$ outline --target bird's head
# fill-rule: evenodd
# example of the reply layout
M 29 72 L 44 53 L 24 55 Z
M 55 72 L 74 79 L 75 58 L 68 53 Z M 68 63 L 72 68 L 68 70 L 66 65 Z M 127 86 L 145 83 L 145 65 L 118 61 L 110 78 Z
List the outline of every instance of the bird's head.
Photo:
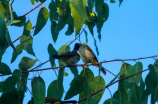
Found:
M 77 43 L 76 43 L 74 47 L 73 52 L 78 51 L 79 47 L 83 44 Z

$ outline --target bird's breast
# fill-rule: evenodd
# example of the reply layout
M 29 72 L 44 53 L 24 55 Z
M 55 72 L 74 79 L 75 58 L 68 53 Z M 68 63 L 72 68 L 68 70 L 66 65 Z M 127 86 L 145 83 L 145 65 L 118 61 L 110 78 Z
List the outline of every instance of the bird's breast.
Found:
M 83 45 L 83 47 L 81 46 L 78 51 L 79 51 L 79 54 L 82 59 L 86 65 L 86 63 L 90 63 L 90 60 L 93 59 L 93 56 L 91 52 L 87 50 Z

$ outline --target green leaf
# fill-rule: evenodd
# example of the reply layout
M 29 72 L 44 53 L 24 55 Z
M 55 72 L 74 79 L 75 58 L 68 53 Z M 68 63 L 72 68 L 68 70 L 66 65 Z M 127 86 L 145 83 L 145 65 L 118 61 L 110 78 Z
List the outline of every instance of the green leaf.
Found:
M 60 32 L 56 32 L 55 29 L 57 25 L 58 24 L 54 21 L 52 21 L 51 24 L 51 32 L 54 43 L 55 43 L 58 37 L 59 33 Z
M 70 17 L 71 13 L 69 3 L 63 0 L 61 4 L 60 5 L 59 10 L 58 23 L 56 27 L 55 31 L 58 32 L 63 29 L 66 24 L 68 21 Z
M 97 91 L 97 89 L 101 89 L 105 87 L 105 81 L 104 80 L 101 76 L 96 76 L 98 77 L 95 77 L 89 80 L 88 83 L 87 90 L 87 94 L 88 96 L 93 93 Z M 93 96 L 88 98 L 88 103 L 93 104 L 91 103 L 95 104 L 98 104 L 99 103 L 104 92 L 105 91 L 102 91 L 98 93 Z M 98 84 L 98 81 L 99 77 L 100 77 L 100 80 Z
M 122 90 L 118 90 L 114 93 L 113 98 L 114 98 L 119 101 L 119 104 L 128 104 L 128 96 L 124 89 L 120 89 Z
M 18 44 L 13 52 L 12 56 L 11 63 L 13 63 L 17 57 L 17 56 L 21 54 L 23 49 L 23 45 L 21 44 L 19 44 L 19 46 Z M 16 51 L 15 52 L 15 50 L 16 50 Z
M 60 68 L 59 71 L 58 79 L 57 88 L 57 99 L 61 100 L 63 93 L 63 83 L 64 69 L 66 68 Z
M 91 14 L 94 4 L 94 0 L 88 0 L 88 7 Z
M 11 71 L 7 64 L 6 64 L 2 62 L 0 62 L 0 73 L 3 74 L 11 74 Z
M 53 83 L 52 81 L 48 87 L 47 93 L 47 97 L 52 98 L 54 98 L 58 99 L 58 96 L 57 91 L 57 87 L 58 81 L 56 80 L 53 81 Z M 62 88 L 60 94 L 60 98 L 59 99 L 63 99 L 62 98 L 64 91 L 64 86 L 62 84 Z M 60 83 L 61 82 L 59 82 L 59 83 Z
M 141 77 L 140 86 L 141 87 L 144 89 L 145 89 L 145 84 L 142 78 Z
M 65 35 L 69 35 L 68 36 L 72 34 L 74 31 L 74 25 L 68 25 L 68 28 L 65 34 Z
M 45 102 L 45 84 L 43 83 L 44 82 L 39 81 L 35 82 L 32 88 L 33 96 L 34 104 L 44 104 Z
M 86 5 L 87 5 L 86 0 L 70 0 L 70 2 L 73 7 L 77 13 L 78 14 L 83 18 L 86 20 L 88 20 L 88 17 L 85 9 Z M 71 9 L 72 9 L 72 8 L 71 7 Z
M 2 87 L 4 83 L 4 82 L 0 82 L 0 93 L 4 91 L 2 91 Z
M 15 22 L 15 23 L 13 22 L 11 23 L 11 25 L 18 26 L 19 27 L 23 26 L 24 24 L 26 24 L 26 17 L 23 17 L 21 18 L 21 16 L 19 17 L 17 16 L 16 12 L 13 12 L 13 18 L 14 18 L 14 20 L 18 20 L 18 22 Z M 19 19 L 20 18 L 20 19 Z
M 93 16 L 92 14 L 92 18 L 95 18 L 95 19 L 88 21 L 86 19 L 85 23 L 88 27 L 88 28 L 92 35 L 93 35 L 93 29 L 95 25 L 96 22 L 96 16 Z M 95 13 L 94 12 L 94 14 L 95 14 Z
M 98 38 L 99 36 L 99 40 L 101 40 L 101 29 L 103 25 L 104 22 L 108 19 L 109 15 L 109 8 L 107 4 L 105 3 L 104 3 L 101 8 L 101 9 L 98 13 L 97 26 L 97 31 L 99 34 Z
M 3 48 L 4 48 L 6 40 L 6 37 L 5 37 L 7 33 L 7 28 L 5 23 L 5 19 L 2 12 L 0 10 L 0 28 L 1 26 L 0 31 L 0 42 L 1 40 L 0 44 L 1 42 L 0 46 Z
M 34 66 L 34 65 L 37 61 L 37 59 L 35 59 L 35 60 L 27 57 L 23 57 L 20 62 L 19 65 L 19 69 L 23 71 L 26 71 L 33 66 Z
M 36 1 L 37 0 L 31 0 L 31 2 L 33 5 Z
M 66 95 L 64 99 L 65 100 L 69 99 L 78 94 L 85 90 L 86 86 L 87 88 L 87 84 L 86 77 L 83 75 L 78 75 L 74 80 L 71 86 L 66 94 Z
M 68 45 L 63 45 L 63 46 L 59 48 L 58 52 L 58 56 L 59 55 L 68 51 L 70 51 L 70 46 Z
M 87 31 L 85 29 L 84 31 L 86 39 L 86 44 L 88 42 Z
M 123 0 L 119 0 L 119 6 L 122 4 Z
M 101 11 L 102 7 L 104 4 L 104 0 L 96 0 L 95 7 L 95 12 L 99 13 L 97 12 Z
M 24 28 L 23 35 L 28 36 L 30 35 L 30 31 L 32 30 L 32 24 L 30 20 L 28 20 L 28 21 L 25 25 L 24 23 Z
M 94 37 L 93 35 L 94 43 L 96 49 L 97 55 L 99 55 L 98 46 L 97 48 L 96 39 Z
M 2 93 L 0 100 L 0 104 L 20 104 L 18 98 L 19 96 L 16 94 L 19 93 L 15 90 L 13 90 L 7 93 Z M 7 99 L 7 100 L 6 101 L 6 99 Z M 9 100 L 8 101 L 8 99 L 9 99 Z
M 151 95 L 151 104 L 155 104 L 156 102 L 157 100 L 158 102 L 158 85 L 157 83 L 157 87 L 156 87 Z
M 34 77 L 31 82 L 31 87 L 32 87 L 36 84 L 34 83 L 39 83 L 40 82 L 44 84 L 45 87 L 45 83 L 43 79 L 39 76 L 40 77 Z
M 14 77 L 18 79 L 19 80 L 21 79 L 19 78 L 23 75 L 22 74 L 21 70 L 17 69 L 15 69 L 12 75 Z
M 148 75 L 147 76 L 145 80 L 146 88 L 146 89 L 148 93 L 148 94 L 153 93 L 156 88 L 157 88 L 158 82 L 158 77 L 155 70 L 154 69 L 153 65 L 149 64 L 151 65 L 148 66 L 150 70 Z
M 119 104 L 119 101 L 118 100 L 114 98 L 109 98 L 111 99 L 107 99 L 103 104 Z
M 13 77 L 13 76 L 9 77 L 8 77 L 3 84 L 2 89 L 3 93 L 11 92 L 11 91 L 15 90 L 15 87 L 17 80 L 18 82 L 17 78 Z
M 75 78 L 78 74 L 78 72 L 77 67 L 70 67 L 71 72 L 75 75 L 74 76 Z
M 74 20 L 75 34 L 76 37 L 79 33 L 81 29 L 84 22 L 84 18 L 80 16 L 78 12 L 74 9 L 74 7 L 70 4 L 71 11 L 73 20 Z M 83 0 L 78 0 L 81 1 Z
M 68 76 L 69 75 L 64 69 L 64 76 Z
M 57 9 L 56 6 L 57 8 L 57 6 L 55 2 L 54 1 L 55 0 L 52 0 L 52 1 L 49 5 L 50 13 L 50 19 L 51 23 L 54 19 L 57 20 L 58 20 L 58 15 L 59 15 L 57 11 L 56 13 Z
M 40 9 L 37 19 L 36 27 L 34 33 L 33 37 L 34 36 L 37 35 L 45 25 L 49 17 L 49 13 L 47 9 L 47 8 L 44 7 Z
M 55 59 L 50 58 L 53 56 L 51 55 L 57 55 L 58 53 L 55 49 L 52 44 L 49 44 L 48 46 L 48 50 L 50 61 L 52 67 L 54 67 L 55 63 L 54 59 L 55 61 Z
M 111 3 L 115 3 L 115 0 L 110 0 Z
M 156 60 L 155 60 L 154 64 L 155 64 L 154 68 L 157 73 L 158 71 L 158 59 Z
M 7 32 L 6 35 L 7 43 L 16 51 L 12 41 L 11 40 L 10 35 L 8 29 L 5 31 Z
M 139 101 L 140 101 L 143 90 L 143 88 L 134 84 L 135 83 L 129 83 L 126 88 L 126 90 L 125 88 L 126 92 L 130 98 L 131 99 L 131 103 L 134 104 L 140 104 Z
M 35 56 L 35 54 L 32 47 L 33 41 L 33 39 L 31 35 L 25 36 L 26 35 L 22 35 L 22 37 L 20 41 L 20 42 L 23 46 L 24 50 L 28 51 L 26 52 L 28 53 L 34 56 Z
M 11 21 L 11 19 L 12 13 L 11 15 L 12 12 L 10 2 L 9 0 L 3 0 L 5 1 L 1 0 L 0 3 L 0 12 L 1 10 L 3 14 L 6 19 L 10 19 Z
M 126 75 L 124 76 L 128 76 L 130 72 L 130 70 L 132 67 L 130 64 L 126 63 L 124 63 L 121 68 L 120 70 L 120 74 L 119 72 L 120 76 L 124 74 Z
M 130 69 L 130 74 L 129 75 L 131 75 L 137 73 L 143 70 L 143 66 L 141 62 L 138 62 Z M 133 76 L 133 78 L 129 78 L 129 83 L 134 83 L 134 80 L 136 81 L 137 84 L 137 86 L 140 81 L 141 81 L 142 73 L 139 73 L 138 75 Z M 134 79 L 133 79 L 134 78 Z

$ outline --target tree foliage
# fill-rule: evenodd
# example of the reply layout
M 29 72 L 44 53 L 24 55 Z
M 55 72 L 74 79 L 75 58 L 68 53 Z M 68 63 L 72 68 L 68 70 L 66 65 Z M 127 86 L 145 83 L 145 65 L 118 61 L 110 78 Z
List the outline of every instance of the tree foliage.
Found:
M 24 56 L 19 63 L 18 68 L 11 72 L 10 68 L 6 63 L 1 62 L 3 54 L 10 45 L 13 49 L 12 58 L 10 58 L 12 64 L 16 59 L 22 52 L 24 50 L 29 54 L 36 57 L 36 53 L 34 53 L 32 46 L 34 37 L 42 30 L 50 18 L 51 26 L 51 33 L 54 43 L 56 42 L 60 33 L 67 24 L 68 26 L 67 31 L 65 31 L 65 35 L 70 36 L 75 32 L 75 37 L 79 36 L 83 25 L 87 26 L 91 34 L 94 36 L 93 29 L 95 25 L 97 27 L 98 37 L 101 41 L 101 32 L 103 24 L 108 20 L 109 14 L 109 8 L 107 3 L 103 0 L 50 0 L 49 8 L 43 7 L 39 10 L 36 26 L 33 27 L 30 20 L 26 21 L 25 15 L 23 16 L 18 16 L 12 7 L 10 1 L 6 0 L 0 0 L 0 74 L 5 75 L 12 74 L 6 80 L 0 83 L 0 93 L 2 94 L 0 98 L 0 104 L 22 104 L 24 99 L 27 88 L 27 80 L 29 73 L 29 69 L 32 68 L 38 59 L 34 59 Z M 59 73 L 56 80 L 52 81 L 47 90 L 45 86 L 45 81 L 40 77 L 34 77 L 31 82 L 31 91 L 33 96 L 32 99 L 32 104 L 44 104 L 45 100 L 45 97 L 54 98 L 61 100 L 63 98 L 67 100 L 79 94 L 79 101 L 87 97 L 87 99 L 79 103 L 83 104 L 87 103 L 92 104 L 97 104 L 101 99 L 104 92 L 109 84 L 106 85 L 105 81 L 100 75 L 94 76 L 93 72 L 88 68 L 83 68 L 82 72 L 78 73 L 77 67 L 70 67 L 74 77 L 70 85 L 70 87 L 65 96 L 63 96 L 64 91 L 63 80 L 65 73 L 65 68 L 63 67 L 59 69 Z M 151 95 L 151 103 L 154 104 L 158 101 L 158 60 L 156 60 L 155 63 L 149 65 L 149 72 L 144 81 L 140 72 L 143 70 L 143 64 L 140 62 L 138 62 L 133 66 L 127 63 L 123 64 L 118 75 L 120 79 L 124 78 L 124 79 L 119 81 L 118 88 L 116 92 L 108 99 L 104 99 L 104 104 L 147 104 L 148 96 Z M 24 27 L 24 30 L 20 40 L 20 44 L 15 47 L 12 41 L 11 42 L 8 26 Z M 70 47 L 68 45 L 64 45 L 57 50 L 56 50 L 52 44 L 48 44 L 48 51 L 50 58 L 54 54 L 60 54 L 70 50 Z M 43 3 L 46 0 L 30 0 L 31 3 L 39 2 Z M 54 59 L 50 59 L 51 67 L 54 67 L 56 65 Z M 99 53 L 96 43 L 96 39 L 93 36 L 96 49 L 98 55 Z M 99 90 L 100 89 L 105 89 L 97 93 L 92 96 L 91 94 Z M 30 32 L 34 27 L 35 29 L 32 37 Z M 87 32 L 84 30 L 86 38 L 86 42 L 88 41 Z M 59 66 L 63 66 L 62 62 L 58 61 Z M 125 78 L 135 73 L 139 73 L 128 78 Z M 119 0 L 121 6 L 123 0 Z M 116 1 L 112 0 L 109 2 L 113 3 Z M 113 83 L 116 78 L 110 82 Z M 46 91 L 47 95 L 45 96 Z

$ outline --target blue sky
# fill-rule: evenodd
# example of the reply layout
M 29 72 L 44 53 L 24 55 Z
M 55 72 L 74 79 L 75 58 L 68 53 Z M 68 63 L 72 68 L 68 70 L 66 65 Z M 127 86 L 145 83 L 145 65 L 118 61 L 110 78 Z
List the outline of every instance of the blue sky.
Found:
M 108 0 L 106 2 L 109 6 L 109 18 L 104 24 L 101 33 L 102 37 L 100 43 L 98 39 L 98 35 L 96 27 L 94 29 L 94 36 L 97 40 L 97 44 L 99 51 L 99 56 L 97 56 L 99 61 L 107 60 L 120 59 L 130 59 L 158 55 L 157 41 L 158 39 L 158 0 L 124 0 L 121 6 L 119 8 L 119 1 L 113 4 Z M 46 25 L 39 34 L 36 35 L 33 39 L 33 49 L 35 53 L 36 57 L 34 57 L 26 53 L 24 50 L 21 55 L 18 56 L 15 62 L 11 64 L 10 62 L 12 55 L 13 51 L 11 47 L 8 48 L 3 56 L 2 62 L 8 64 L 11 70 L 18 69 L 18 65 L 22 57 L 26 56 L 30 57 L 34 59 L 38 58 L 42 62 L 48 61 L 49 57 L 47 50 L 49 42 L 55 47 L 56 51 L 63 45 L 67 43 L 68 41 L 72 41 L 75 37 L 75 33 L 70 36 L 64 36 L 65 32 L 67 29 L 67 25 L 59 34 L 58 40 L 54 43 L 51 34 L 50 28 L 51 24 L 49 19 Z M 29 11 L 37 5 L 39 4 L 39 2 L 32 5 L 30 0 L 20 1 L 15 0 L 13 4 L 13 8 L 19 16 L 24 14 Z M 48 70 L 42 72 L 41 76 L 44 80 L 46 84 L 46 92 L 49 85 L 53 80 L 57 79 L 53 70 Z M 115 74 L 119 73 L 122 63 L 123 62 L 112 62 L 108 63 L 101 64 L 106 68 Z M 23 32 L 23 27 L 8 26 L 12 41 L 19 37 Z M 66 92 L 70 86 L 69 84 L 73 78 L 73 75 L 70 70 L 66 67 L 66 71 L 70 75 L 64 78 L 64 86 Z M 25 17 L 31 21 L 33 26 L 36 24 L 37 16 L 40 8 L 38 8 Z M 96 52 L 93 39 L 87 27 L 86 30 L 88 33 L 88 41 L 87 45 L 89 45 L 96 55 Z M 143 63 L 143 69 L 147 69 L 149 64 L 154 64 L 154 59 L 147 59 L 143 60 L 138 60 Z M 109 73 L 105 76 L 102 73 L 101 75 L 104 79 L 106 84 L 110 82 L 114 78 L 115 77 Z M 100 102 L 102 104 L 105 100 L 110 98 L 110 93 L 106 89 Z M 24 104 L 26 104 L 31 97 L 30 93 L 28 91 L 25 95 Z M 95 66 L 90 66 L 95 76 L 99 75 L 98 74 L 98 68 L 94 67 Z M 117 83 L 109 88 L 113 94 L 117 89 L 118 83 Z M 81 42 L 84 43 L 86 42 L 84 32 L 81 36 Z M 47 64 L 43 65 L 40 69 L 51 67 L 49 61 Z M 46 0 L 45 5 L 47 8 L 51 0 Z M 72 44 L 70 46 L 72 50 L 76 42 L 80 42 L 77 40 Z M 31 91 L 31 82 L 32 81 L 28 80 L 28 86 Z M 133 61 L 128 61 L 132 66 L 136 63 Z M 29 73 L 29 78 L 33 78 L 33 73 Z M 71 99 L 78 100 L 78 96 L 76 96 Z M 143 75 L 144 77 L 149 72 L 144 72 Z M 17 41 L 14 45 L 17 45 L 21 42 Z M 82 60 L 80 60 L 78 64 L 83 64 Z M 0 81 L 7 78 L 7 77 L 0 78 Z M 78 68 L 79 72 L 81 72 L 82 68 Z M 35 65 L 36 66 L 40 64 L 38 61 Z M 56 62 L 57 64 L 57 59 Z

